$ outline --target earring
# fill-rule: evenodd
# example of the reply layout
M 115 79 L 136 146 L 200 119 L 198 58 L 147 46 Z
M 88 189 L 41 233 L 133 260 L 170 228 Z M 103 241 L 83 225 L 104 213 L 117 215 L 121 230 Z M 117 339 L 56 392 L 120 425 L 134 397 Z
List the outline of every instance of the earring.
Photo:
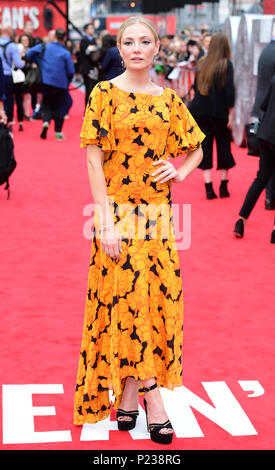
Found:
M 125 68 L 125 64 L 123 59 L 121 56 L 121 64 L 123 68 Z

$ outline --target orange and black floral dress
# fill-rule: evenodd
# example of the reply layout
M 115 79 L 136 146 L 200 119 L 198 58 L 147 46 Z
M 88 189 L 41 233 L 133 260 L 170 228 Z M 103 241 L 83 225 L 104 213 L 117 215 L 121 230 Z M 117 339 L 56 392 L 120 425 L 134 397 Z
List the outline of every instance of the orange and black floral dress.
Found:
M 125 378 L 131 376 L 141 381 L 155 377 L 159 387 L 173 388 L 182 385 L 182 359 L 183 313 L 182 283 L 173 225 L 171 194 L 171 182 L 155 182 L 152 173 L 160 167 L 152 162 L 162 159 L 174 158 L 200 146 L 204 136 L 182 101 L 172 89 L 165 88 L 160 97 L 143 93 L 130 93 L 122 90 L 107 80 L 96 85 L 90 96 L 81 133 L 81 148 L 93 143 L 100 147 L 104 153 L 103 167 L 110 206 L 113 210 L 114 221 L 122 234 L 122 251 L 120 259 L 111 258 L 101 248 L 96 219 L 94 224 L 83 333 L 75 395 L 74 424 L 92 423 L 107 418 L 111 411 L 110 389 L 115 397 L 113 406 L 117 410 L 121 399 Z

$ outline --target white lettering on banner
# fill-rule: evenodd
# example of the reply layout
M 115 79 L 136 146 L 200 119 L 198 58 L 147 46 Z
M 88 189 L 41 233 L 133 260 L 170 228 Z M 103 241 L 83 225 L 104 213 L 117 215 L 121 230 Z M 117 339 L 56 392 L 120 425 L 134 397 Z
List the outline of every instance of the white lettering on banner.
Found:
M 256 431 L 243 409 L 224 381 L 217 381 L 213 382 L 201 382 L 212 403 L 210 404 L 190 391 L 185 387 L 179 387 L 172 391 L 161 389 L 162 395 L 167 413 L 171 420 L 177 438 L 190 438 L 205 437 L 192 410 L 193 409 L 200 413 L 232 436 L 245 436 L 258 435 Z M 3 444 L 22 444 L 72 441 L 71 431 L 58 431 L 36 432 L 34 428 L 34 416 L 55 416 L 55 407 L 36 407 L 32 405 L 32 394 L 57 394 L 64 393 L 62 384 L 34 384 L 30 385 L 3 385 Z M 105 441 L 110 439 L 110 431 L 117 431 L 117 423 L 109 418 L 94 424 L 83 424 L 80 441 Z M 131 437 L 135 440 L 151 438 L 147 432 L 145 411 L 140 405 L 139 409 L 140 413 L 138 418 L 136 427 L 130 431 Z M 263 388 L 257 380 L 238 381 L 243 390 L 251 392 L 247 397 L 257 397 L 265 393 Z
M 11 25 L 13 29 L 24 30 L 24 24 L 28 21 L 32 21 L 34 29 L 35 30 L 39 29 L 40 23 L 39 16 L 40 12 L 37 7 L 11 7 L 13 8 L 8 7 L 4 7 L 2 12 L 2 8 L 0 8 L 0 15 L 2 13 L 2 18 L 0 23 L 0 27 L 5 24 Z
M 261 384 L 257 381 L 238 381 L 238 382 L 243 390 L 253 392 L 247 395 L 249 397 L 258 397 L 264 394 L 265 393 L 263 388 Z
M 55 415 L 55 409 L 53 406 L 49 407 L 34 407 L 32 404 L 32 394 L 59 394 L 64 393 L 63 385 L 57 384 L 26 384 L 22 385 L 3 385 L 3 444 L 23 444 L 71 441 L 71 431 L 57 431 L 35 432 L 34 427 L 34 416 L 51 416 Z
M 12 28 L 15 29 L 20 29 L 20 30 L 24 29 L 24 13 L 23 8 L 19 8 L 13 7 L 12 10 Z
M 32 20 L 34 30 L 38 29 L 39 25 L 39 21 L 37 17 L 39 15 L 39 11 L 38 8 L 34 7 L 31 7 L 29 10 L 29 15 L 31 22 Z
M 173 392 L 165 389 L 162 390 L 163 399 L 166 404 L 166 410 L 173 424 L 175 431 L 176 437 L 203 437 L 203 433 L 193 413 L 191 408 L 195 409 L 233 436 L 238 436 L 257 435 L 257 432 L 240 405 L 225 382 L 220 381 L 216 382 L 201 382 L 214 405 L 209 404 L 184 387 L 177 388 Z
M 87 423 L 83 425 L 82 430 L 80 441 L 92 441 L 109 440 L 109 431 L 117 431 L 117 425 L 116 421 L 112 421 L 108 417 L 106 420 L 98 422 L 95 424 L 89 424 Z M 150 439 L 150 435 L 147 431 L 146 417 L 144 409 L 139 405 L 139 415 L 136 423 L 136 427 L 130 431 L 131 436 L 134 440 L 145 439 Z
M 11 13 L 10 8 L 6 7 L 3 10 L 2 20 L 2 24 L 5 25 L 5 24 L 10 25 L 12 24 L 11 17 Z
M 105 419 L 107 420 L 100 421 L 95 424 L 92 424 L 86 423 L 83 425 L 80 439 L 82 441 L 96 441 L 109 440 L 109 431 L 116 431 L 117 429 L 117 425 L 116 421 L 111 421 L 110 418 Z
M 167 413 L 173 424 L 175 434 L 177 438 L 188 438 L 205 437 L 193 413 L 191 408 L 195 409 L 233 436 L 238 436 L 257 435 L 257 432 L 245 413 L 225 382 L 221 381 L 217 382 L 202 382 L 202 384 L 215 406 L 209 404 L 191 392 L 185 387 L 180 387 L 172 391 L 165 389 L 161 389 L 161 393 L 164 401 Z M 102 440 L 109 440 L 109 431 L 117 429 L 116 423 L 108 419 L 95 424 L 85 424 L 82 429 L 81 440 L 85 441 Z M 139 415 L 136 426 L 130 433 L 133 439 L 148 439 L 149 435 L 146 431 L 146 419 L 144 409 L 139 405 Z M 246 386 L 250 390 L 256 389 L 257 391 L 261 386 L 258 381 L 247 381 Z

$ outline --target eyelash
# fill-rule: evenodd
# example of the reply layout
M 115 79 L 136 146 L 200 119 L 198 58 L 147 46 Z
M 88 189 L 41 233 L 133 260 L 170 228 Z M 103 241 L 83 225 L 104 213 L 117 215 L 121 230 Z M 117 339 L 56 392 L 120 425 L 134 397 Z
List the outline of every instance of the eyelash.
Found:
M 143 41 L 142 42 L 142 43 L 147 45 L 151 43 L 150 41 L 145 40 Z M 131 41 L 127 41 L 123 43 L 125 44 L 123 45 L 127 45 L 126 46 L 131 44 Z

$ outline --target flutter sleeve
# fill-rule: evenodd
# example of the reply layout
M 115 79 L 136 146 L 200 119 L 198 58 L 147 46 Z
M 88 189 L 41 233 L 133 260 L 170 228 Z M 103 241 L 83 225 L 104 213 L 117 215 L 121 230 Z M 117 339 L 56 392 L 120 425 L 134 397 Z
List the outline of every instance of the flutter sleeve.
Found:
M 171 94 L 170 123 L 170 127 L 167 140 L 166 150 L 170 155 L 170 157 L 175 158 L 186 153 L 187 151 L 199 148 L 205 136 L 181 99 L 173 90 Z
M 80 135 L 81 141 L 80 147 L 85 148 L 89 145 L 96 145 L 102 149 L 102 151 L 110 151 L 116 148 L 112 117 L 112 102 L 108 86 L 104 86 L 100 81 L 93 89 L 90 95 L 87 105 L 84 119 Z

